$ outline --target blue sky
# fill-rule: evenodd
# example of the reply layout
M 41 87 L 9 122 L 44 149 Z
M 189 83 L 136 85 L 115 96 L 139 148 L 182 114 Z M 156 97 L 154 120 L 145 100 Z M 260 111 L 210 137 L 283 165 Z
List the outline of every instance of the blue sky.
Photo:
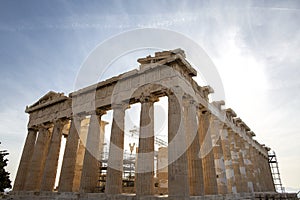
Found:
M 2 96 L 0 100 L 0 134 L 1 148 L 8 149 L 10 153 L 9 158 L 10 162 L 8 168 L 14 178 L 26 135 L 26 125 L 28 121 L 28 117 L 24 110 L 26 105 L 30 105 L 50 90 L 68 93 L 73 90 L 75 80 L 82 64 L 86 58 L 95 47 L 109 38 L 122 32 L 138 28 L 157 28 L 166 29 L 178 32 L 190 38 L 202 47 L 214 63 L 218 70 L 224 85 L 227 106 L 233 108 L 237 113 L 252 129 L 256 133 L 258 141 L 266 144 L 276 151 L 284 186 L 300 191 L 300 158 L 299 154 L 300 126 L 299 122 L 300 116 L 300 65 L 300 1 L 150 1 L 81 1 L 77 0 L 29 1 L 0 0 L 0 88 Z M 115 66 L 115 70 L 111 70 L 111 75 L 116 75 L 126 68 Z

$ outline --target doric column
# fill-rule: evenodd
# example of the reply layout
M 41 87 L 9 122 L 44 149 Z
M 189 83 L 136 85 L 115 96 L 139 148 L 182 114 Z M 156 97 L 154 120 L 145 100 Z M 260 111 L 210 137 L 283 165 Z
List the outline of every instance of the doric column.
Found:
M 250 149 L 251 161 L 253 164 L 253 176 L 254 180 L 253 184 L 254 188 L 254 191 L 257 192 L 261 191 L 259 180 L 259 169 L 258 162 L 256 156 L 257 158 L 257 153 L 256 155 L 257 150 L 251 145 L 250 144 Z
M 189 191 L 188 168 L 188 164 L 187 155 L 186 148 L 187 150 L 186 142 L 186 138 L 183 114 L 182 102 L 182 96 L 177 98 L 176 94 L 169 94 L 168 97 L 168 164 L 169 162 L 168 169 L 168 187 L 169 197 L 174 197 L 182 199 L 189 197 Z
M 236 185 L 237 192 L 239 193 L 243 192 L 241 183 L 242 184 L 240 168 L 239 161 L 239 150 L 237 147 L 237 141 L 235 135 L 237 134 L 230 129 L 228 130 L 230 146 L 230 150 L 232 161 L 232 165 L 234 173 L 234 177 Z
M 59 182 L 59 186 L 58 191 L 61 192 L 72 192 L 73 190 L 73 185 L 75 173 L 75 168 L 76 162 L 77 152 L 79 141 L 80 122 L 81 118 L 77 116 L 73 116 L 68 134 L 67 139 L 64 156 L 63 160 L 61 173 Z
M 237 134 L 235 135 L 236 143 L 236 147 L 238 151 L 239 157 L 239 165 L 241 176 L 241 192 L 248 192 L 247 181 L 247 177 L 245 165 L 244 160 L 244 155 L 243 157 L 245 147 L 244 146 L 244 142 L 242 138 Z
M 29 173 L 29 167 L 33 152 L 34 152 L 34 148 L 36 140 L 37 133 L 37 129 L 31 128 L 29 128 L 22 154 L 19 166 L 15 180 L 13 191 L 20 191 L 24 190 L 24 186 L 26 181 L 27 174 Z
M 86 141 L 88 133 L 89 124 L 90 120 L 89 118 L 86 118 L 86 115 L 81 115 L 80 124 L 79 139 L 79 143 L 77 151 L 75 168 L 73 184 L 73 188 L 72 191 L 78 192 L 80 188 L 80 186 L 82 174 L 83 165 L 84 157 L 86 149 Z
M 40 125 L 38 133 L 38 137 L 35 145 L 34 150 L 29 168 L 30 170 L 26 179 L 25 188 L 26 191 L 39 191 L 41 186 L 42 177 L 45 165 L 45 163 L 49 147 L 50 140 L 51 138 L 51 134 L 49 130 L 48 129 L 50 128 L 43 125 Z
M 184 100 L 184 111 L 185 127 L 187 138 L 187 143 L 188 147 L 187 151 L 188 157 L 188 169 L 189 175 L 190 195 L 193 196 L 200 196 L 204 195 L 204 183 L 203 178 L 202 159 L 200 155 L 199 154 L 200 150 L 199 135 L 197 120 L 197 112 L 198 108 L 195 101 L 189 97 L 185 97 Z
M 265 192 L 266 190 L 265 181 L 263 168 L 262 159 L 261 157 L 263 156 L 261 154 L 258 149 L 256 153 L 256 158 L 258 169 L 259 184 L 260 188 L 260 192 Z
M 115 104 L 117 105 L 113 105 L 113 119 L 111 133 L 109 152 L 108 163 L 105 193 L 108 194 L 121 194 L 122 192 L 122 183 L 123 161 L 124 139 L 124 128 L 125 112 L 126 106 L 122 104 Z
M 262 192 L 266 192 L 268 191 L 267 187 L 266 176 L 265 167 L 263 159 L 264 159 L 262 153 L 259 152 L 258 154 L 258 158 L 260 173 L 259 172 L 260 180 L 260 181 Z
M 253 168 L 253 164 L 251 160 L 250 151 L 250 146 L 247 141 L 244 141 L 244 154 L 243 154 L 245 166 L 247 177 L 247 192 L 254 192 L 254 185 L 253 187 L 254 179 Z
M 221 144 L 223 152 L 224 158 L 224 162 L 226 171 L 227 185 L 228 193 L 233 193 L 233 194 L 237 193 L 234 170 L 233 168 L 231 155 L 230 148 L 230 144 L 228 132 L 228 128 L 224 125 L 224 127 L 222 127 L 221 134 Z
M 225 167 L 223 152 L 223 150 L 221 144 L 220 133 L 222 130 L 221 122 L 215 117 L 213 116 L 212 118 L 211 116 L 210 127 L 209 129 L 211 134 L 212 139 L 213 151 L 215 165 L 216 173 L 217 180 L 218 194 L 227 194 L 227 181 Z
M 41 191 L 52 191 L 54 188 L 56 175 L 59 155 L 61 143 L 62 133 L 63 128 L 67 121 L 59 119 L 60 120 L 55 121 L 51 140 L 49 150 L 46 161 L 45 166 L 45 167 L 42 179 Z
M 158 100 L 158 99 L 152 96 L 142 96 L 140 99 L 141 105 L 140 124 L 139 147 L 137 157 L 136 184 L 136 196 L 153 195 L 154 193 L 154 102 Z
M 100 156 L 99 152 L 100 140 L 100 130 L 101 116 L 106 113 L 105 112 L 100 110 L 96 113 L 92 113 L 90 119 L 89 127 L 88 132 L 86 143 L 86 148 L 84 156 L 82 172 L 81 177 L 80 187 L 80 191 L 85 193 L 90 192 L 94 192 L 97 186 L 97 184 L 99 177 L 99 160 Z
M 201 153 L 203 171 L 204 183 L 204 193 L 205 195 L 209 195 L 218 194 L 217 180 L 215 166 L 213 151 L 211 136 L 210 129 L 209 130 L 210 118 L 211 114 L 207 110 L 203 110 L 200 113 L 199 117 L 198 115 L 199 123 L 199 133 L 201 149 L 200 153 Z
M 266 191 L 270 192 L 274 192 L 275 190 L 275 188 L 272 175 L 270 167 L 268 160 L 268 157 L 266 157 L 262 155 L 262 166 L 264 170 L 264 175 L 265 181 Z

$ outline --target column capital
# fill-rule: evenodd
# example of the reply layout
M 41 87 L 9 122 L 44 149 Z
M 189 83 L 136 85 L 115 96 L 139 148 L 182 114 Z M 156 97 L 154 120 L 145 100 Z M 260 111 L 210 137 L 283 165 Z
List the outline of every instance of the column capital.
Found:
M 208 115 L 212 113 L 207 109 L 208 108 L 203 107 L 202 107 L 198 109 L 198 113 L 201 115 Z
M 48 131 L 48 129 L 53 127 L 53 124 L 51 123 L 45 123 L 37 125 L 37 128 L 38 130 L 43 129 L 47 129 Z
M 187 94 L 184 94 L 182 98 L 183 102 L 183 105 L 187 106 L 190 105 L 194 105 L 199 108 L 199 106 L 191 95 Z
M 91 111 L 86 114 L 91 115 L 96 115 L 100 117 L 105 114 L 107 113 L 106 110 L 101 109 L 98 109 Z
M 30 131 L 34 131 L 37 132 L 38 131 L 38 127 L 36 126 L 32 126 L 27 128 L 29 132 Z
M 167 96 L 168 96 L 174 93 L 169 89 L 167 88 L 162 88 L 161 91 L 163 93 Z
M 55 120 L 54 119 L 53 124 L 61 123 L 59 124 L 64 125 L 69 122 L 69 119 L 67 118 L 60 118 Z
M 215 115 L 213 113 L 211 116 L 211 120 L 221 123 L 223 122 Z
M 113 103 L 111 106 L 113 110 L 117 110 L 115 109 L 119 110 L 122 109 L 120 110 L 125 110 L 131 107 L 130 106 L 128 103 L 124 102 L 119 102 L 117 103 Z
M 87 114 L 85 113 L 72 113 L 71 120 L 76 120 L 81 121 L 86 118 Z
M 148 102 L 153 103 L 159 101 L 159 98 L 153 94 L 149 93 L 142 93 L 140 97 L 139 98 L 140 103 L 150 103 Z

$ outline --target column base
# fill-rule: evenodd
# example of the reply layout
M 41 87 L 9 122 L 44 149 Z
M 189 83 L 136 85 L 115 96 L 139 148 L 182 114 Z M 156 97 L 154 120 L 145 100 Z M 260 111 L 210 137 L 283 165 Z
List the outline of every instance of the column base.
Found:
M 183 200 L 182 197 L 175 197 L 177 196 L 168 197 L 168 195 L 154 195 L 148 196 L 138 197 L 134 194 L 107 195 L 103 193 L 90 193 L 68 192 L 25 192 L 27 191 L 15 192 L 14 191 L 4 196 L 4 199 L 17 200 L 37 200 L 41 199 L 54 200 L 58 199 L 63 200 L 116 200 L 114 199 L 123 200 Z M 296 193 L 287 193 L 265 192 L 258 192 L 254 193 L 241 193 L 237 194 L 215 195 L 193 196 L 184 198 L 184 200 L 212 200 L 210 199 L 219 200 L 228 200 L 233 199 L 246 200 L 262 200 L 271 199 L 294 200 L 298 200 Z

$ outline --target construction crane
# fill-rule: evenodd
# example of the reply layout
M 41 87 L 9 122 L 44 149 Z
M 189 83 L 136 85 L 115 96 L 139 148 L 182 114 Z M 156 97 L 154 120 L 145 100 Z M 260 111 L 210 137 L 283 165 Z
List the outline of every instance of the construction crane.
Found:
M 138 139 L 139 137 L 139 130 L 137 126 L 134 126 L 133 128 L 129 130 L 129 133 L 131 134 L 126 134 L 130 136 L 128 137 L 134 137 L 132 138 Z M 161 147 L 165 147 L 168 146 L 168 143 L 164 140 L 156 136 L 155 137 L 155 144 Z

